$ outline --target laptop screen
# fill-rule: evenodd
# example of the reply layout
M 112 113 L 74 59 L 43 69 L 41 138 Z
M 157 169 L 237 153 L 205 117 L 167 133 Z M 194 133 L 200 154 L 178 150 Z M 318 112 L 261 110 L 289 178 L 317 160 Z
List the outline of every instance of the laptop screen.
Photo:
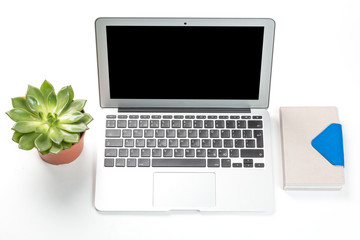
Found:
M 222 99 L 255 100 L 259 99 L 259 94 L 264 34 L 264 26 L 138 26 L 111 26 L 106 26 L 106 34 L 110 95 L 110 99 Z

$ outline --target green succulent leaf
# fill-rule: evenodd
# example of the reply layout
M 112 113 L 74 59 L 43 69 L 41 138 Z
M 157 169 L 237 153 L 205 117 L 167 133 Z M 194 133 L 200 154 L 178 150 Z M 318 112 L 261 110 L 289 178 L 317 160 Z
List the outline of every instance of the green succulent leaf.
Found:
M 54 88 L 52 84 L 46 80 L 42 83 L 42 84 L 40 88 L 40 90 L 43 95 L 45 99 L 46 100 L 51 93 L 54 92 Z
M 73 123 L 79 121 L 82 117 L 83 119 L 84 114 L 80 112 L 71 112 L 60 116 L 58 119 L 59 119 L 61 123 Z
M 10 117 L 10 118 L 16 122 L 21 121 L 31 121 L 38 120 L 32 114 L 27 111 L 25 111 L 21 109 L 13 109 L 5 113 Z
M 30 113 L 34 116 L 36 116 L 35 112 L 31 110 L 28 106 L 25 98 L 23 97 L 18 97 L 16 98 L 12 98 L 12 105 L 14 108 L 15 109 L 20 109 L 26 111 Z
M 64 142 L 62 142 L 63 149 L 70 149 L 72 147 L 72 143 Z
M 68 86 L 64 87 L 58 92 L 57 97 L 57 104 L 55 112 L 58 114 L 60 114 L 68 104 L 70 99 L 70 95 Z
M 84 113 L 82 118 L 77 122 L 79 123 L 83 123 L 87 125 L 93 120 L 92 116 L 90 114 L 86 113 Z
M 52 143 L 51 140 L 48 135 L 44 134 L 40 134 L 35 140 L 34 143 L 36 148 L 41 152 L 43 152 L 50 149 L 52 147 Z
M 40 104 L 42 107 L 45 103 L 45 101 L 44 96 L 40 90 L 40 89 L 37 88 L 33 86 L 29 85 L 28 86 L 27 92 L 26 96 L 31 96 L 37 99 L 37 100 Z
M 12 140 L 17 143 L 19 143 L 19 141 L 22 135 L 24 135 L 24 133 L 17 132 L 15 131 L 13 135 Z
M 59 128 L 69 132 L 72 133 L 78 133 L 83 132 L 89 128 L 83 123 L 77 123 L 67 124 L 63 124 L 59 123 L 58 126 Z
M 62 149 L 63 151 L 63 146 L 60 144 L 53 144 L 52 147 L 51 147 L 49 152 L 53 154 L 57 154 L 61 152 Z
M 71 85 L 68 85 L 70 86 L 66 86 L 68 87 L 69 95 L 69 103 L 71 103 L 73 101 L 74 97 L 74 93 L 73 89 Z
M 26 102 L 29 109 L 33 112 L 39 112 L 43 111 L 43 108 L 37 98 L 36 98 L 32 96 L 26 96 Z
M 50 127 L 49 124 L 45 123 L 42 123 L 42 124 L 35 128 L 35 132 L 38 133 L 45 133 L 45 135 L 48 131 Z
M 53 91 L 48 95 L 47 102 L 48 106 L 48 110 L 49 112 L 53 112 L 57 105 L 57 97 L 54 91 Z
M 49 131 L 49 136 L 51 140 L 57 144 L 60 144 L 63 140 L 64 138 L 62 134 L 59 129 L 58 129 L 55 127 L 51 127 Z
M 34 148 L 35 144 L 34 142 L 37 137 L 40 135 L 38 134 L 33 132 L 31 133 L 27 133 L 23 135 L 22 136 L 19 141 L 19 148 L 23 149 L 24 150 L 30 150 Z
M 78 133 L 70 133 L 66 131 L 62 130 L 59 131 L 62 133 L 64 139 L 62 139 L 66 142 L 71 143 L 75 143 L 79 142 L 80 136 L 80 134 Z
M 19 121 L 21 122 L 16 122 L 12 129 L 18 132 L 23 133 L 27 133 L 34 132 L 36 128 L 43 124 L 42 122 L 32 121 Z
M 67 114 L 73 112 L 77 112 L 75 111 L 81 112 L 83 110 L 86 103 L 86 100 L 81 100 L 82 99 L 78 100 L 75 100 L 68 105 L 63 111 L 60 115 L 60 116 L 64 114 Z

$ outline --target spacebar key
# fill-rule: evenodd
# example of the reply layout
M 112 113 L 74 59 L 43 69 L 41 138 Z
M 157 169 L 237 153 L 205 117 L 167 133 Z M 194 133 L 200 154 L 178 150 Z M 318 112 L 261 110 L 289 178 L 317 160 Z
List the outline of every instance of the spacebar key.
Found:
M 206 160 L 204 159 L 173 159 L 159 158 L 156 158 L 152 159 L 152 167 L 206 167 Z

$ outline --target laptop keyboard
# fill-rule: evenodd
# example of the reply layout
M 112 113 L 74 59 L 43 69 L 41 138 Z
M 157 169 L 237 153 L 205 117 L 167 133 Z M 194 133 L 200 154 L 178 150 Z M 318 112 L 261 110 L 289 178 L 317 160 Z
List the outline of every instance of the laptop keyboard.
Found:
M 172 114 L 124 114 L 120 115 L 107 115 L 104 164 L 105 167 L 183 167 L 214 168 L 265 168 L 264 157 L 263 123 L 262 116 L 209 114 L 210 115 Z

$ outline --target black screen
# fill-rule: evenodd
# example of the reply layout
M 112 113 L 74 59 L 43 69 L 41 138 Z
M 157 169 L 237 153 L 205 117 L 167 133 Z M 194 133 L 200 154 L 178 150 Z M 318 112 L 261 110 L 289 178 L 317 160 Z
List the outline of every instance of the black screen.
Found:
M 110 87 L 110 98 L 115 99 L 226 99 L 255 100 L 259 98 L 259 90 L 261 67 L 264 27 L 228 27 L 194 26 L 107 26 L 107 40 Z

